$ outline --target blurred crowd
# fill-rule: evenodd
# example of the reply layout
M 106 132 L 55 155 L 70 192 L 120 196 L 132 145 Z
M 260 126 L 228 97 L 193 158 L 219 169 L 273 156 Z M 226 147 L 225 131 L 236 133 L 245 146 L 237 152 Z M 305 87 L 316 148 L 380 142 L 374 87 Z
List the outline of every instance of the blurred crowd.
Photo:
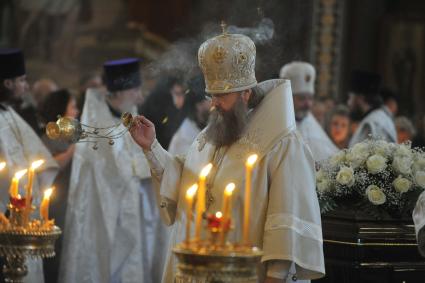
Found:
M 206 95 L 202 87 L 203 82 L 201 76 L 195 77 L 190 81 L 184 82 L 179 75 L 167 75 L 157 78 L 150 89 L 146 89 L 140 94 L 139 111 L 157 125 L 157 132 L 158 140 L 164 148 L 168 148 L 173 137 L 185 118 L 188 117 L 195 121 L 200 128 L 205 127 L 208 117 L 207 107 L 203 107 L 202 113 L 196 113 L 196 105 Z M 22 90 L 23 94 L 22 99 L 16 109 L 40 136 L 44 136 L 44 127 L 47 122 L 56 120 L 58 116 L 68 116 L 78 119 L 83 107 L 85 92 L 88 88 L 95 88 L 105 91 L 100 74 L 93 73 L 81 77 L 80 84 L 71 90 L 61 88 L 59 83 L 49 78 L 45 78 L 32 82 L 26 82 Z M 310 111 L 325 131 L 334 144 L 340 149 L 347 148 L 351 138 L 362 118 L 352 112 L 348 101 L 342 101 L 329 97 L 310 97 L 301 107 Z M 398 143 L 411 142 L 414 147 L 425 147 L 425 116 L 417 121 L 413 120 L 414 115 L 410 116 L 399 115 L 399 97 L 393 92 L 384 88 L 380 93 L 382 104 L 392 115 L 396 127 Z
M 327 97 L 325 98 L 317 98 L 312 101 L 311 106 L 312 113 L 319 122 L 334 143 L 339 149 L 347 148 L 350 139 L 360 123 L 361 119 L 351 112 L 348 102 L 343 102 L 332 98 Z M 425 147 L 425 115 L 416 121 L 414 119 L 415 115 L 409 116 L 399 115 L 399 98 L 397 94 L 387 89 L 380 91 L 380 96 L 382 100 L 382 104 L 392 116 L 395 124 L 397 135 L 397 143 L 402 143 L 411 142 L 412 147 Z

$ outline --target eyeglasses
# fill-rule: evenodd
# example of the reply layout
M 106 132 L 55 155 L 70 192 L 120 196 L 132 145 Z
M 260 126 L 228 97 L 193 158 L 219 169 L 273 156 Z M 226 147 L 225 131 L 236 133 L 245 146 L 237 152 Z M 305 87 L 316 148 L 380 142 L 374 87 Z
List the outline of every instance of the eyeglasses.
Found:
M 213 99 L 220 100 L 232 93 L 225 93 L 215 94 L 211 94 L 207 93 L 205 96 L 206 99 L 211 101 Z

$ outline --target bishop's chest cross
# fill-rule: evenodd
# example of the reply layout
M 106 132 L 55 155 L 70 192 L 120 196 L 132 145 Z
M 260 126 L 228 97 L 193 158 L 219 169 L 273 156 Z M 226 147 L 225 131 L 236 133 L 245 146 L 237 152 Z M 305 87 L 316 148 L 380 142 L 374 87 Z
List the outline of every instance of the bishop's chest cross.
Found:
M 212 170 L 210 174 L 207 178 L 206 187 L 206 194 L 205 198 L 206 204 L 206 211 L 208 211 L 210 206 L 215 202 L 215 197 L 212 190 L 213 189 L 215 180 L 218 172 L 221 166 L 228 149 L 228 147 L 220 147 L 215 149 L 211 162 L 213 166 Z

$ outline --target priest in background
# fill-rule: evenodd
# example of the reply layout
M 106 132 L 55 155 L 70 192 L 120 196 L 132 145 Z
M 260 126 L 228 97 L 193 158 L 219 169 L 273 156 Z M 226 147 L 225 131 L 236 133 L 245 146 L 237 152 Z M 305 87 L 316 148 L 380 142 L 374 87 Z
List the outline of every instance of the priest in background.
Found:
M 23 52 L 18 49 L 0 49 L 0 162 L 7 162 L 6 168 L 0 175 L 0 211 L 5 213 L 9 200 L 8 189 L 11 180 L 15 172 L 29 167 L 33 161 L 40 159 L 46 160 L 36 175 L 37 177 L 34 181 L 33 193 L 34 195 L 33 199 L 34 205 L 38 206 L 41 198 L 40 190 L 50 187 L 58 171 L 58 165 L 35 132 L 13 108 L 16 101 L 21 101 L 22 96 L 28 89 L 28 84 L 26 80 L 26 72 Z M 27 264 L 29 271 L 28 275 L 25 279 L 25 282 L 37 283 L 44 282 L 42 264 L 41 260 L 27 259 Z M 21 182 L 25 184 L 25 177 Z
M 397 135 L 396 130 L 392 116 L 387 107 L 383 107 L 383 101 L 379 93 L 380 89 L 381 77 L 378 75 L 373 73 L 362 71 L 354 71 L 351 80 L 351 89 L 349 96 L 348 105 L 350 109 L 352 117 L 359 117 L 361 120 L 350 141 L 349 145 L 350 147 L 369 138 L 387 140 L 385 141 L 397 143 Z
M 2 78 L 1 89 L 0 91 L 7 95 L 7 104 L 15 110 L 36 133 L 40 137 L 42 133 L 42 129 L 32 97 L 30 93 L 30 90 L 25 71 L 24 59 L 23 52 L 19 49 L 15 49 L 2 49 L 4 64 L 0 67 L 5 69 L 12 68 L 8 77 Z M 12 64 L 20 62 L 22 64 L 10 66 Z M 13 72 L 19 70 L 18 75 Z M 9 76 L 13 75 L 13 77 Z
M 313 154 L 315 161 L 321 161 L 330 157 L 338 151 L 338 149 L 323 129 L 311 112 L 315 91 L 314 86 L 316 75 L 315 68 L 310 64 L 306 62 L 293 62 L 283 66 L 280 71 L 280 77 L 286 79 L 290 80 L 293 95 L 295 112 L 295 116 L 297 127 L 303 138 L 310 148 Z
M 212 171 L 207 179 L 206 212 L 211 213 L 221 210 L 223 190 L 228 182 L 235 182 L 237 190 L 234 195 L 233 217 L 235 225 L 234 232 L 229 233 L 229 240 L 235 242 L 241 241 L 244 196 L 243 191 L 245 181 L 244 166 L 247 157 L 254 152 L 258 154 L 259 158 L 252 180 L 252 190 L 253 210 L 248 233 L 250 242 L 262 249 L 264 253 L 259 269 L 260 282 L 290 282 L 294 274 L 289 272 L 291 265 L 295 266 L 295 273 L 298 279 L 313 279 L 322 277 L 325 273 L 322 243 L 322 233 L 319 206 L 315 190 L 315 180 L 314 161 L 310 151 L 297 131 L 296 127 L 290 82 L 286 80 L 273 80 L 257 83 L 255 75 L 255 66 L 256 48 L 252 40 L 245 35 L 225 33 L 208 40 L 202 44 L 198 52 L 199 63 L 203 73 L 206 85 L 206 92 L 211 95 L 212 110 L 208 125 L 195 139 L 185 158 L 175 158 L 162 148 L 155 137 L 155 125 L 143 116 L 139 116 L 131 130 L 133 138 L 142 148 L 150 164 L 156 192 L 160 195 L 161 216 L 168 225 L 173 225 L 170 243 L 168 249 L 167 263 L 162 282 L 167 283 L 173 282 L 177 262 L 170 249 L 185 240 L 186 216 L 185 193 L 190 186 L 198 181 L 199 172 L 208 162 L 213 164 Z
M 107 283 L 158 283 L 164 261 L 167 238 L 166 226 L 161 223 L 151 183 L 150 170 L 143 153 L 131 139 L 130 134 L 126 133 L 122 138 L 114 140 L 113 146 L 105 140 L 99 141 L 97 150 L 93 149 L 93 143 L 77 143 L 73 160 L 63 245 L 59 282 L 64 283 L 102 282 Z M 88 89 L 81 117 L 82 124 L 98 127 L 110 126 L 119 123 L 122 113 L 127 112 L 135 113 L 141 98 L 141 78 L 139 60 L 130 58 L 106 62 L 104 66 L 104 81 L 108 90 L 106 94 L 98 89 Z

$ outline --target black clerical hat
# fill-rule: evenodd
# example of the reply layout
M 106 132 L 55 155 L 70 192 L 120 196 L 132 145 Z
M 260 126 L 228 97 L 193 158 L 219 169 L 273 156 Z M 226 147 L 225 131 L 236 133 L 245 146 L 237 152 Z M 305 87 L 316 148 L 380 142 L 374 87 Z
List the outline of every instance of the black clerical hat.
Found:
M 18 77 L 26 74 L 24 56 L 22 50 L 13 48 L 0 48 L 0 79 L 10 79 Z
M 140 86 L 141 84 L 140 62 L 139 59 L 133 58 L 126 58 L 123 59 L 108 61 L 104 63 L 104 69 L 103 80 L 108 90 L 112 92 L 134 88 Z
M 357 70 L 352 72 L 351 85 L 350 89 L 354 94 L 363 95 L 379 95 L 380 88 L 381 82 L 381 76 L 372 72 L 362 71 Z

